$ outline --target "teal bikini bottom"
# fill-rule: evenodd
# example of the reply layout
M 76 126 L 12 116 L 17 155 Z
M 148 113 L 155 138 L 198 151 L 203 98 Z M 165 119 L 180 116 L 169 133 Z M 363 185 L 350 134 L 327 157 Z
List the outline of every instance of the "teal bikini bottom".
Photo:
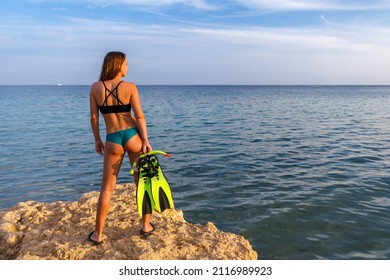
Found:
M 106 141 L 112 142 L 122 146 L 123 148 L 127 141 L 129 140 L 137 134 L 139 133 L 139 129 L 136 127 L 132 128 L 131 128 L 115 132 L 107 134 L 106 137 Z

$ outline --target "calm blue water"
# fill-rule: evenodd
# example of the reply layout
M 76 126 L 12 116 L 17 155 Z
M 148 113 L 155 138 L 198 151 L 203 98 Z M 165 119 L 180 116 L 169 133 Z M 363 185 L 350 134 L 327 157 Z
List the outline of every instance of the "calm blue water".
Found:
M 141 98 L 147 120 L 152 147 L 173 153 L 173 159 L 163 159 L 161 163 L 173 190 L 176 208 L 184 210 L 185 218 L 190 222 L 203 224 L 212 220 L 219 229 L 244 235 L 259 253 L 260 259 L 390 259 L 390 87 L 254 86 L 139 86 Z M 99 190 L 103 158 L 94 152 L 94 144 L 89 122 L 89 86 L 22 86 L 16 87 L 0 86 L 0 209 L 6 209 L 21 201 L 32 200 L 41 201 L 76 200 L 85 192 Z M 118 183 L 133 181 L 128 174 L 129 166 L 124 164 Z

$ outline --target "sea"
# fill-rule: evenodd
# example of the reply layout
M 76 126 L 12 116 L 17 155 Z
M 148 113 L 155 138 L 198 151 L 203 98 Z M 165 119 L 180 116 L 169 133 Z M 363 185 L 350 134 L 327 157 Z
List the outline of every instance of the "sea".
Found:
M 335 260 L 376 259 L 390 259 L 390 86 L 156 86 L 139 85 L 138 89 L 147 123 L 152 148 L 172 153 L 172 158 L 161 158 L 160 163 L 171 186 L 176 208 L 183 210 L 185 219 L 190 223 L 205 224 L 210 220 L 220 230 L 244 236 L 258 253 L 259 259 L 274 260 L 303 260 L 326 259 Z M 89 117 L 89 86 L 0 86 L 0 211 L 30 200 L 45 202 L 78 200 L 82 194 L 100 189 L 103 158 L 95 152 Z M 129 173 L 130 165 L 126 159 L 119 174 L 118 183 L 134 182 Z M 104 125 L 101 118 L 101 135 L 105 137 Z

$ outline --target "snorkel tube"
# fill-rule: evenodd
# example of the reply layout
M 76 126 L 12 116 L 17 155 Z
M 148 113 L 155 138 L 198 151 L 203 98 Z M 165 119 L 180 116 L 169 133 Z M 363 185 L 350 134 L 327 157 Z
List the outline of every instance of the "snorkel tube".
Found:
M 139 155 L 134 162 L 130 171 L 130 174 L 134 174 L 134 172 L 138 172 L 139 170 L 137 166 L 140 159 L 141 159 L 147 156 L 156 155 L 163 155 L 169 158 L 171 158 L 171 154 L 169 154 L 163 151 L 159 150 L 154 150 L 150 152 L 147 152 L 149 153 Z

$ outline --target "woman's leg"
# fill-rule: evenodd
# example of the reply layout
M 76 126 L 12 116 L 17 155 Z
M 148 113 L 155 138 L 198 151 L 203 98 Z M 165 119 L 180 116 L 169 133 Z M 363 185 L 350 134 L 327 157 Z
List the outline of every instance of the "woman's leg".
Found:
M 110 142 L 106 142 L 105 146 L 104 155 L 104 161 L 102 182 L 97 208 L 96 217 L 95 232 L 90 238 L 98 242 L 102 240 L 102 234 L 105 222 L 110 205 L 112 194 L 116 186 L 117 176 L 119 172 L 124 155 L 124 149 L 120 145 Z
M 139 135 L 140 134 L 137 134 L 129 140 L 125 145 L 125 148 L 128 153 L 131 166 L 140 154 L 142 146 L 142 141 Z M 152 230 L 153 230 L 153 226 L 150 223 L 151 214 L 147 214 L 142 217 L 143 219 L 143 228 L 142 228 L 144 232 L 148 232 Z M 137 187 L 138 185 L 138 172 L 134 172 L 134 181 L 136 185 Z

